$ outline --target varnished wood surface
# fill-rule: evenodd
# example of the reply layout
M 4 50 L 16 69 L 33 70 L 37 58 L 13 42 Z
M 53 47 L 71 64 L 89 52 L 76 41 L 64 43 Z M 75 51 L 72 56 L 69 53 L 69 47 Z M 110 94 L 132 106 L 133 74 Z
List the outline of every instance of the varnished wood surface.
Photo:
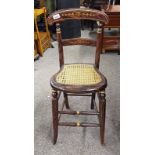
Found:
M 119 28 L 120 26 L 120 5 L 112 5 L 108 6 L 106 9 L 102 9 L 106 11 L 104 12 L 109 16 L 109 20 L 108 24 L 105 25 L 105 27 L 110 27 Z
M 75 38 L 73 39 L 63 39 L 62 42 L 63 46 L 76 45 L 81 45 L 92 46 L 96 46 L 96 41 L 94 40 L 82 38 Z
M 46 8 L 44 7 L 39 9 L 34 9 L 34 17 L 35 31 L 37 32 L 34 32 L 34 39 L 39 43 L 37 43 L 38 45 L 39 53 L 42 57 L 44 52 L 47 48 L 51 47 L 51 38 L 49 33 L 47 20 L 46 17 Z M 39 31 L 37 19 L 40 15 L 43 15 L 44 19 L 45 30 L 46 30 L 45 32 L 41 32 Z
M 56 144 L 58 135 L 58 101 L 57 96 L 58 98 L 57 94 L 58 95 L 56 91 L 54 92 L 52 92 L 52 108 L 53 122 L 53 144 Z
M 76 115 L 99 115 L 99 113 L 97 112 L 89 111 L 91 112 L 85 111 L 79 111 L 79 114 L 77 114 L 77 111 L 58 111 L 58 113 L 63 114 Z
M 64 54 L 63 50 L 62 37 L 61 32 L 60 25 L 58 22 L 56 25 L 56 35 L 58 43 L 59 57 L 60 68 L 64 63 Z
M 100 138 L 101 144 L 104 144 L 104 135 L 105 131 L 104 133 L 105 129 L 105 115 L 106 109 L 105 111 L 106 106 L 105 93 L 98 93 L 99 103 L 99 111 L 100 115 L 99 115 L 100 129 Z
M 104 28 L 120 28 L 120 5 L 109 5 L 108 7 L 108 5 L 104 7 L 103 6 L 102 11 L 106 11 L 105 12 L 109 17 L 109 23 L 104 26 Z M 120 36 L 109 36 L 107 37 L 108 36 L 104 37 L 103 42 L 104 47 L 102 48 L 105 50 L 120 50 Z
M 94 9 L 84 8 L 72 8 L 68 9 L 64 10 L 65 9 L 59 10 L 49 15 L 48 20 L 48 24 L 51 25 L 55 23 L 59 23 L 64 21 L 67 20 L 72 20 L 70 19 L 79 20 L 84 20 L 84 19 L 88 20 L 92 20 L 97 21 L 97 20 L 104 23 L 108 23 L 108 17 L 104 12 L 104 11 L 102 12 Z
M 81 122 L 79 126 L 80 127 L 100 127 L 100 125 L 96 123 L 91 123 Z M 68 126 L 77 127 L 77 123 L 75 122 L 59 122 L 59 126 Z
M 54 23 L 56 23 L 56 33 L 58 44 L 59 58 L 60 66 L 60 70 L 54 75 L 52 77 L 50 81 L 51 86 L 53 90 L 52 97 L 52 103 L 53 125 L 53 144 L 55 144 L 57 140 L 58 134 L 58 126 L 84 127 L 98 127 L 100 128 L 100 132 L 101 144 L 105 143 L 104 142 L 104 138 L 105 118 L 105 96 L 101 95 L 99 95 L 99 111 L 95 102 L 95 95 L 96 93 L 103 94 L 102 92 L 104 91 L 107 86 L 107 81 L 104 75 L 99 71 L 100 57 L 100 53 L 103 47 L 102 48 L 103 35 L 103 31 L 104 25 L 108 23 L 108 16 L 103 12 L 97 10 L 87 9 L 81 9 L 77 8 L 79 9 L 74 9 L 60 10 L 56 12 L 51 14 L 48 18 L 48 22 L 50 25 Z M 96 51 L 94 64 L 92 64 L 93 68 L 94 71 L 97 72 L 101 79 L 98 83 L 92 84 L 83 85 L 77 84 L 78 85 L 70 84 L 66 84 L 58 83 L 56 80 L 57 75 L 62 71 L 65 64 L 64 59 L 64 57 L 63 46 L 67 46 L 69 45 L 77 45 L 96 46 Z M 60 23 L 64 21 L 71 19 L 77 19 L 75 20 L 88 19 L 98 21 L 97 38 L 95 41 L 90 39 L 78 38 L 62 40 L 61 34 Z M 88 96 L 92 95 L 91 102 L 91 109 L 94 109 L 94 111 L 78 111 L 80 112 L 68 110 L 70 111 L 63 111 L 65 104 L 67 109 L 70 109 L 67 96 L 69 95 L 80 96 Z M 81 122 L 80 121 L 74 122 L 60 122 L 60 117 L 65 114 L 74 115 L 97 115 L 99 119 L 99 123 L 95 123 Z M 58 111 L 58 97 L 59 99 L 58 91 L 63 92 L 64 94 L 64 100 L 61 108 Z M 58 17 L 57 19 L 54 17 Z
M 110 14 L 108 13 L 113 14 L 120 14 L 120 5 L 108 5 L 104 7 L 101 8 L 104 9 L 107 14 Z

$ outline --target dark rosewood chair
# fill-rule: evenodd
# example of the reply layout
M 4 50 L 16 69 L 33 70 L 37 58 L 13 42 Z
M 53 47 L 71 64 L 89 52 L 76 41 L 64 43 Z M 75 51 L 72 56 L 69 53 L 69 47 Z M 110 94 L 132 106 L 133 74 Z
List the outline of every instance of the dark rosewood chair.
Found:
M 103 30 L 104 24 L 108 24 L 108 19 L 107 15 L 103 12 L 97 10 L 89 9 L 83 9 L 80 8 L 76 9 L 59 10 L 49 15 L 48 20 L 49 25 L 56 23 L 56 32 L 58 44 L 59 53 L 60 69 L 50 80 L 50 84 L 52 88 L 52 103 L 53 125 L 53 144 L 56 144 L 57 139 L 58 135 L 58 126 L 89 127 L 100 127 L 100 136 L 101 144 L 104 144 L 105 117 L 106 102 L 105 95 L 105 89 L 107 85 L 107 81 L 103 74 L 99 71 L 100 55 L 102 50 L 103 38 Z M 85 20 L 83 19 L 97 21 L 98 25 L 97 34 L 97 40 L 92 40 L 84 38 L 80 38 L 66 39 L 62 40 L 61 33 L 60 25 L 63 21 L 68 20 L 73 20 L 71 19 L 80 20 Z M 72 45 L 77 45 L 96 46 L 95 64 L 65 64 L 64 59 L 63 46 L 70 46 L 68 45 L 74 46 Z M 91 96 L 91 111 L 73 111 L 69 110 L 65 111 L 63 110 L 64 104 L 68 110 L 70 109 L 68 101 L 68 95 L 75 96 Z M 74 122 L 60 122 L 60 116 L 64 114 L 75 115 L 97 115 L 99 119 L 99 123 L 94 123 L 78 122 L 80 121 Z M 58 102 L 61 92 L 64 96 L 64 102 L 63 102 L 61 110 L 58 109 Z M 99 108 L 98 108 L 94 99 L 97 94 L 99 101 Z

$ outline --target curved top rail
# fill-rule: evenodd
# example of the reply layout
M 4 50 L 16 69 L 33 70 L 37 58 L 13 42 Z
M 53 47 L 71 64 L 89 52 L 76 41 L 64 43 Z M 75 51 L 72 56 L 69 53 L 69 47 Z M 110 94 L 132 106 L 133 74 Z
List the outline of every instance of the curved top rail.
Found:
M 80 8 L 72 8 L 68 9 L 64 9 L 60 10 L 54 12 L 49 15 L 47 20 L 49 25 L 53 25 L 51 24 L 62 22 L 66 20 L 73 20 L 71 19 L 78 20 L 84 19 L 88 20 L 99 21 L 104 23 L 107 24 L 109 20 L 108 21 L 108 17 L 104 11 L 94 10 L 96 9 Z

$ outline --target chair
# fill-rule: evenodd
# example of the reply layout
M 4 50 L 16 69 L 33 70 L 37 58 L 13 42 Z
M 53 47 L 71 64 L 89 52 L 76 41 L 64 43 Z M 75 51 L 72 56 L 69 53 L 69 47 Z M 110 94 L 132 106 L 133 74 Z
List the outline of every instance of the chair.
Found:
M 48 28 L 46 17 L 46 8 L 45 7 L 38 9 L 34 9 L 34 19 L 35 29 L 34 36 L 34 40 L 37 41 L 38 49 L 39 49 L 39 53 L 42 57 L 44 52 L 44 51 L 48 48 L 52 47 L 51 43 L 51 39 Z M 42 16 L 43 16 L 44 21 L 43 22 L 43 26 L 44 24 L 45 28 L 44 32 L 39 31 L 37 19 Z
M 34 39 L 34 60 L 38 59 L 39 58 L 37 44 L 36 46 L 36 41 Z
M 105 117 L 106 100 L 105 97 L 105 89 L 107 85 L 107 81 L 106 79 L 99 70 L 100 56 L 102 49 L 103 30 L 104 24 L 108 23 L 108 19 L 107 15 L 103 12 L 96 10 L 90 9 L 74 8 L 76 9 L 59 10 L 49 15 L 48 20 L 49 25 L 56 23 L 56 32 L 58 44 L 59 53 L 60 69 L 50 80 L 50 84 L 52 88 L 52 104 L 53 126 L 53 144 L 56 144 L 57 139 L 58 135 L 58 126 L 89 127 L 100 127 L 100 136 L 101 144 L 104 144 Z M 72 19 L 79 20 L 85 20 L 83 19 L 89 20 L 98 21 L 97 38 L 98 39 L 94 40 L 83 38 L 64 39 L 62 40 L 61 36 L 61 32 L 60 25 L 63 21 Z M 65 64 L 64 61 L 63 46 L 70 46 L 68 45 L 74 46 L 72 45 L 77 45 L 96 46 L 95 64 Z M 91 109 L 95 109 L 90 111 L 74 111 L 68 110 L 64 111 L 63 108 L 65 105 L 67 109 L 71 109 L 68 102 L 68 96 L 91 96 Z M 78 122 L 60 122 L 60 116 L 64 114 L 75 115 L 97 115 L 99 119 L 99 123 L 89 123 L 77 121 Z M 64 102 L 60 111 L 58 107 L 58 102 L 61 92 L 64 96 Z M 95 97 L 97 93 L 99 101 L 99 111 L 95 102 Z

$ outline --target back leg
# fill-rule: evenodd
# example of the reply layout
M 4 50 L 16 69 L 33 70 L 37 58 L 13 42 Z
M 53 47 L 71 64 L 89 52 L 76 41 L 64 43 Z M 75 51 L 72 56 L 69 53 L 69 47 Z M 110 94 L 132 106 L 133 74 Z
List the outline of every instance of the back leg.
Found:
M 67 94 L 64 92 L 64 101 L 67 109 L 70 109 L 69 105 L 68 98 Z
M 91 109 L 94 109 L 94 103 L 95 97 L 95 93 L 92 93 L 91 102 Z

